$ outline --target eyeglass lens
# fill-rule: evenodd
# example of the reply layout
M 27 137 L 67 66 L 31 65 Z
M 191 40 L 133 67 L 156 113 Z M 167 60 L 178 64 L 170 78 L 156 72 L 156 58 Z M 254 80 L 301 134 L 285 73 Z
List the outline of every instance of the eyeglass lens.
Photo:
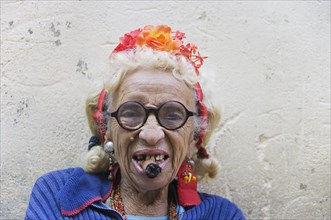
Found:
M 122 127 L 132 130 L 140 128 L 145 122 L 150 112 L 154 112 L 160 125 L 168 129 L 176 129 L 182 126 L 186 122 L 187 118 L 187 111 L 185 107 L 181 103 L 173 101 L 167 102 L 161 106 L 157 109 L 151 108 L 146 108 L 138 102 L 129 101 L 121 105 L 118 110 L 117 114 L 117 118 Z

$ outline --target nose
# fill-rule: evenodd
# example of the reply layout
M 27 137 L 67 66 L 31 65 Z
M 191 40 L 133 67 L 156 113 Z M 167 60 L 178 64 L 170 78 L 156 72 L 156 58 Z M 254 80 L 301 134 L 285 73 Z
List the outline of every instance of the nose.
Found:
M 164 131 L 163 131 L 161 127 L 158 123 L 154 115 L 150 115 L 147 120 L 145 124 L 141 129 L 140 133 L 139 134 L 139 138 L 143 140 L 149 145 L 155 145 L 161 140 L 165 137 Z

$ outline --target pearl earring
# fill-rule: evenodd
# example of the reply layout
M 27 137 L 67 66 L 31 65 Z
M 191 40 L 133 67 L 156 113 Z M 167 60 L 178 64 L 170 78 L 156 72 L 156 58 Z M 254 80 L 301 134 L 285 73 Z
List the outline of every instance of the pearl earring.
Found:
M 109 153 L 113 153 L 114 151 L 114 149 L 113 142 L 109 141 L 108 140 L 104 146 L 104 148 L 105 152 Z

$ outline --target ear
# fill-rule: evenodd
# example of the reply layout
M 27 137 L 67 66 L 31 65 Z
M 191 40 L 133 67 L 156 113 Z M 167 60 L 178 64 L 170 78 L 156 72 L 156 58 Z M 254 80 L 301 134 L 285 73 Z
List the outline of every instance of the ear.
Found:
M 110 133 L 106 132 L 106 135 L 105 133 L 104 138 L 105 142 L 110 141 L 112 141 L 112 137 L 111 137 Z

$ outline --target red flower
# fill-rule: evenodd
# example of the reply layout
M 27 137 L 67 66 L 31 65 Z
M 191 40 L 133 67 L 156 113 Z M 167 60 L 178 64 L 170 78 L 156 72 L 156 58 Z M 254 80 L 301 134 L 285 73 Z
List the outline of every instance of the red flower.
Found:
M 112 53 L 114 53 L 129 49 L 135 48 L 136 44 L 136 40 L 138 35 L 141 33 L 141 29 L 137 29 L 133 31 L 130 31 L 132 32 L 126 34 L 122 37 L 120 38 L 120 42 L 116 48 L 114 49 Z
M 198 69 L 202 66 L 205 58 L 208 58 L 205 56 L 201 56 L 196 45 L 194 44 L 190 44 L 190 43 L 186 45 L 187 46 L 182 45 L 180 50 L 180 54 L 187 57 L 191 62 L 194 67 L 195 67 L 197 74 L 199 73 Z
M 175 32 L 175 37 L 173 38 L 180 40 L 184 39 L 185 37 L 185 33 L 178 31 Z
M 163 51 L 178 55 L 182 55 L 186 57 L 190 60 L 196 71 L 198 75 L 199 73 L 198 69 L 202 66 L 205 56 L 201 56 L 196 45 L 189 43 L 184 46 L 183 40 L 185 37 L 185 33 L 178 31 L 172 32 L 170 26 L 162 25 L 156 26 L 149 25 L 145 26 L 143 30 L 137 29 L 126 34 L 120 38 L 120 42 L 111 54 L 138 47 L 149 47 L 154 50 Z

